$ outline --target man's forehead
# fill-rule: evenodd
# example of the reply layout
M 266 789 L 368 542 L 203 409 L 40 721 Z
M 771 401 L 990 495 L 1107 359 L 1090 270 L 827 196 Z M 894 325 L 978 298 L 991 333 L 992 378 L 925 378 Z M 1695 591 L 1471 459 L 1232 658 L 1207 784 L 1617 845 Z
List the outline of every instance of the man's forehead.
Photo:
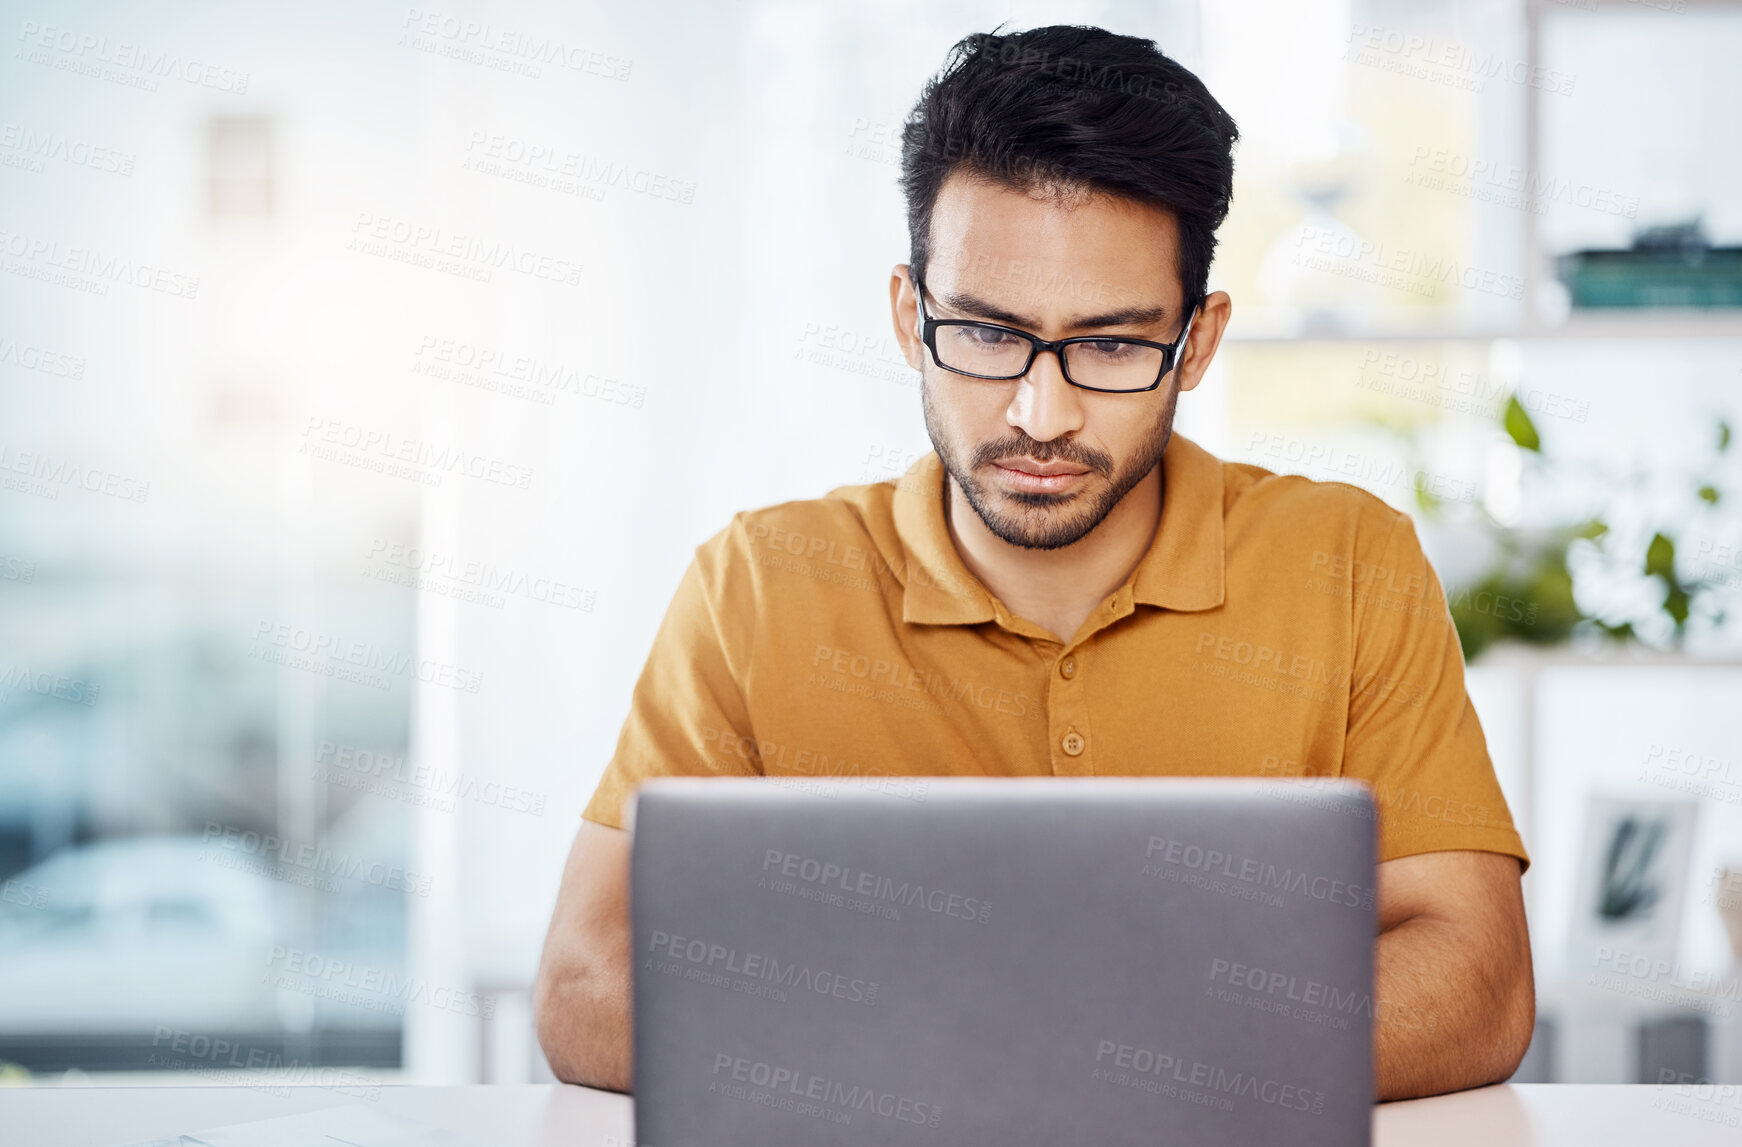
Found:
M 946 293 L 997 304 L 1002 311 L 1058 320 L 1085 319 L 1125 310 L 1177 310 L 1181 301 L 1176 259 L 1176 233 L 1171 215 L 1160 209 L 1102 195 L 1044 196 L 952 177 L 941 191 L 933 217 L 925 279 L 927 288 L 941 300 Z
M 955 311 L 1021 328 L 1039 330 L 1043 328 L 1080 329 L 1170 322 L 1182 309 L 1158 283 L 1141 290 L 1088 278 L 1037 274 L 1031 282 L 1013 284 L 1009 277 L 968 270 L 961 274 L 935 266 L 926 272 L 924 283 L 928 296 Z

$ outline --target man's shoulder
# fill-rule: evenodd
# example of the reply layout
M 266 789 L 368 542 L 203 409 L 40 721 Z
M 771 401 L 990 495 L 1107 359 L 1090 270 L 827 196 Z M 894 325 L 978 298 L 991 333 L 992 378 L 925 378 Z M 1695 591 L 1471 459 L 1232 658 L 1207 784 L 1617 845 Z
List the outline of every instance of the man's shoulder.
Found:
M 1249 606 L 1278 601 L 1301 617 L 1333 618 L 1366 631 L 1445 623 L 1438 585 L 1411 517 L 1368 490 L 1350 483 L 1274 472 L 1256 464 L 1224 462 L 1224 567 L 1230 601 Z
M 700 548 L 711 562 L 728 565 L 778 565 L 796 562 L 814 562 L 854 569 L 870 567 L 898 547 L 893 508 L 900 480 L 892 478 L 884 481 L 836 487 L 821 497 L 796 499 L 740 511 Z
M 1399 525 L 1412 521 L 1408 516 L 1365 488 L 1342 481 L 1314 479 L 1302 475 L 1278 473 L 1252 463 L 1220 460 L 1223 482 L 1225 520 L 1240 521 L 1261 530 L 1273 528 L 1325 536 L 1351 531 L 1366 539 L 1383 538 Z

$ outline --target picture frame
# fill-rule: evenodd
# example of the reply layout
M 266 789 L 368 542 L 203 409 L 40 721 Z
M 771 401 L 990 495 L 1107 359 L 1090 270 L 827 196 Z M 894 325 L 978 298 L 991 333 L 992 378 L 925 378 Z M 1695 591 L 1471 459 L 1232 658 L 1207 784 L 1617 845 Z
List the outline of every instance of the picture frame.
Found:
M 1659 961 L 1675 960 L 1689 886 L 1691 857 L 1699 807 L 1696 801 L 1595 794 L 1588 801 L 1584 835 L 1579 855 L 1573 916 L 1570 931 L 1571 966 L 1585 970 L 1604 958 L 1614 959 L 1617 953 Z

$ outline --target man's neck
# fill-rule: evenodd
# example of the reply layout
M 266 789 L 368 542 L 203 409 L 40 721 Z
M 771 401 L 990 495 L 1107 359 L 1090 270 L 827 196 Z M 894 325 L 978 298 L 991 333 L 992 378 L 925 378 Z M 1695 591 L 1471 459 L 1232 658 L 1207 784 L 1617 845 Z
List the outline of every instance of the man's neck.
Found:
M 1066 643 L 1095 608 L 1121 585 L 1147 552 L 1158 528 L 1164 493 L 1162 467 L 1159 463 L 1088 535 L 1068 546 L 1053 550 L 1027 549 L 1009 544 L 993 534 L 968 502 L 957 483 L 946 472 L 945 507 L 950 536 L 966 567 L 1013 613 L 1044 628 Z

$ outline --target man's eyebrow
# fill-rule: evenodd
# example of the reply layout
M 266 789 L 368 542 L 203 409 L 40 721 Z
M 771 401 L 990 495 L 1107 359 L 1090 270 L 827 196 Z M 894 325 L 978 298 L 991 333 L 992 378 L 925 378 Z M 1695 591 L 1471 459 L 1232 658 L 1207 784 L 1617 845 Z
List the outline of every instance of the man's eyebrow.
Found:
M 1171 307 L 1157 306 L 1132 306 L 1096 315 L 1075 316 L 1066 323 L 1066 330 L 1092 329 L 1154 323 L 1171 317 Z M 943 301 L 951 310 L 980 317 L 1009 326 L 1033 330 L 1038 329 L 1042 324 L 1032 316 L 1016 314 L 997 305 L 963 292 L 952 292 L 943 296 Z

